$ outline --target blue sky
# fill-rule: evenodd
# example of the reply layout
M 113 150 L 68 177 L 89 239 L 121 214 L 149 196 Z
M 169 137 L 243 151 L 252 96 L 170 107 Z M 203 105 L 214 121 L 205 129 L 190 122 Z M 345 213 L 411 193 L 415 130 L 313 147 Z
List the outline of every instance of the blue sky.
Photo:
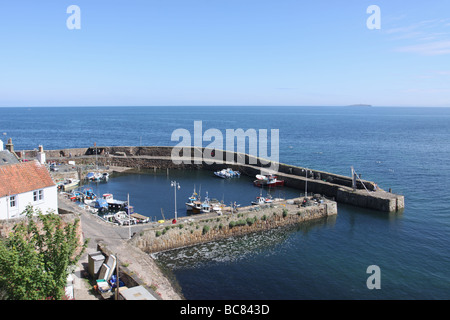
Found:
M 129 105 L 139 106 L 192 105 L 324 105 L 328 106 L 364 103 L 379 106 L 450 106 L 450 1 L 320 0 L 315 1 L 283 0 L 133 0 L 45 1 L 3 0 L 0 5 L 0 106 L 64 106 Z M 73 4 L 81 8 L 81 30 L 69 30 L 66 25 L 68 7 Z M 365 24 L 370 15 L 365 11 L 369 5 L 377 5 L 381 10 L 381 30 L 369 30 Z

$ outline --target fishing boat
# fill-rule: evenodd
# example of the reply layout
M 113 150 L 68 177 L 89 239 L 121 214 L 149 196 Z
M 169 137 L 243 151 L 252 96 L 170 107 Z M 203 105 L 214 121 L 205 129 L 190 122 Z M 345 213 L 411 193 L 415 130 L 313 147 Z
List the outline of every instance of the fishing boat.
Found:
M 192 208 L 191 209 L 193 213 L 201 213 L 202 207 L 202 202 L 200 201 L 194 201 L 192 205 Z
M 230 168 L 226 168 L 228 169 L 224 169 L 217 171 L 214 172 L 215 175 L 221 178 L 228 179 L 226 178 L 240 177 L 240 173 L 239 171 L 235 171 Z
M 201 206 L 201 213 L 207 213 L 211 212 L 211 205 L 209 203 L 205 202 L 203 202 Z
M 75 189 L 79 184 L 80 180 L 76 179 L 74 179 L 68 178 L 70 179 L 66 179 L 58 184 L 58 190 L 63 191 L 67 191 Z
M 220 203 L 214 203 L 216 204 L 212 204 L 211 210 L 214 212 L 219 214 L 220 216 L 222 213 L 222 209 L 224 206 Z
M 208 192 L 206 192 L 206 196 L 204 201 L 202 202 L 198 200 L 199 201 L 194 201 L 194 205 L 192 208 L 193 213 L 207 213 L 211 212 L 211 207 L 210 200 L 208 196 Z
M 194 206 L 196 205 L 193 203 L 200 200 L 200 198 L 196 192 L 194 186 L 194 189 L 193 194 L 189 197 L 187 202 L 185 203 L 186 205 L 186 210 L 191 211 L 192 211 Z
M 257 205 L 269 203 L 272 203 L 273 201 L 272 199 L 263 197 L 256 197 L 256 200 L 252 201 L 251 204 L 253 205 Z
M 76 201 L 82 202 L 83 203 L 89 205 L 95 200 L 97 199 L 97 197 L 93 191 L 92 188 L 86 188 L 81 191 L 79 190 L 75 190 L 73 191 L 71 196 L 71 200 Z
M 102 173 L 98 172 L 90 172 L 86 175 L 85 179 L 89 181 L 100 182 L 98 181 L 103 181 L 107 182 L 109 179 L 109 173 L 107 172 Z
M 114 214 L 114 220 L 120 225 L 124 225 L 135 224 L 137 223 L 136 219 L 130 216 L 124 211 L 120 211 Z
M 269 187 L 284 186 L 284 180 L 278 180 L 277 177 L 278 176 L 270 175 L 265 176 L 261 175 L 256 175 L 256 177 L 257 179 L 253 182 L 255 186 L 261 187 L 265 186 Z
M 100 198 L 97 199 L 93 200 L 89 205 L 94 208 L 98 210 L 98 212 L 108 211 L 108 205 L 107 200 Z
M 90 172 L 86 175 L 85 179 L 89 181 L 99 181 L 101 177 L 101 174 L 97 172 Z
M 269 193 L 266 197 L 264 197 L 262 195 L 262 191 L 261 191 L 259 196 L 257 196 L 255 200 L 250 203 L 253 205 L 259 205 L 268 203 L 272 203 L 273 202 L 272 197 Z

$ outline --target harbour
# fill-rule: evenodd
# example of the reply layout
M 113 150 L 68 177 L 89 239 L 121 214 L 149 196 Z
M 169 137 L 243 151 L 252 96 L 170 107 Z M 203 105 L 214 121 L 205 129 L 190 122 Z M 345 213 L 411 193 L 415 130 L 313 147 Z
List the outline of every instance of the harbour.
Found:
M 436 134 L 445 135 L 447 111 L 442 109 L 406 108 L 374 108 L 364 111 L 342 108 L 282 108 L 282 114 L 265 107 L 261 118 L 276 126 L 278 119 L 288 124 L 297 119 L 305 119 L 304 132 L 285 135 L 281 141 L 280 158 L 283 163 L 291 164 L 300 170 L 305 167 L 335 172 L 337 176 L 349 177 L 351 165 L 365 179 L 374 181 L 381 188 L 405 196 L 406 207 L 400 211 L 385 212 L 338 202 L 338 213 L 334 219 L 318 219 L 289 227 L 258 232 L 153 254 L 154 260 L 171 271 L 179 284 L 186 299 L 236 298 L 249 299 L 333 299 L 337 296 L 347 299 L 388 299 L 433 298 L 446 297 L 448 292 L 444 274 L 447 258 L 444 249 L 448 240 L 445 236 L 448 226 L 445 213 L 448 197 L 435 182 L 446 177 L 443 162 L 436 162 L 447 155 L 447 146 L 434 139 L 434 146 L 427 145 Z M 146 160 L 140 159 L 134 167 L 121 167 L 131 156 L 123 157 L 115 163 L 108 163 L 111 176 L 110 181 L 94 183 L 91 187 L 108 187 L 116 199 L 125 200 L 128 192 L 136 212 L 143 213 L 148 203 L 139 208 L 138 198 L 148 198 L 147 187 L 153 185 L 167 186 L 164 202 L 154 196 L 155 210 L 150 215 L 160 215 L 162 206 L 166 217 L 173 218 L 174 193 L 170 186 L 171 180 L 180 181 L 181 188 L 177 193 L 179 215 L 183 212 L 185 200 L 191 195 L 195 185 L 197 192 L 200 185 L 194 182 L 197 178 L 230 184 L 245 182 L 252 192 L 243 192 L 238 188 L 229 188 L 250 195 L 238 203 L 249 203 L 260 195 L 260 189 L 253 186 L 254 176 L 243 176 L 233 179 L 219 179 L 212 174 L 219 169 L 199 170 L 197 165 L 183 165 L 187 170 L 176 169 L 153 154 Z M 47 139 L 47 129 L 37 130 L 31 139 L 19 125 L 19 131 L 9 128 L 6 123 L 5 128 L 14 139 L 16 150 L 32 150 L 39 143 L 43 143 L 46 150 L 72 150 L 72 160 L 77 163 L 76 149 L 85 152 L 88 147 L 79 138 L 86 142 L 97 131 L 91 122 L 90 130 L 72 139 L 73 126 L 59 127 L 60 135 L 53 132 L 52 139 Z M 127 131 L 118 131 L 105 122 L 103 130 L 109 134 L 97 136 L 102 145 L 126 144 L 132 141 L 140 141 Z M 139 122 L 137 114 L 166 119 L 172 114 L 165 108 L 133 108 L 124 124 L 129 127 Z M 382 270 L 382 290 L 368 290 L 365 285 L 367 266 L 376 263 Z M 58 119 L 70 125 L 70 119 L 65 118 L 65 110 L 59 110 L 56 116 L 54 108 L 39 108 L 40 115 L 48 113 L 35 128 L 47 128 Z M 245 127 L 244 119 L 251 114 L 247 111 L 230 108 L 222 111 L 227 126 Z M 204 108 L 195 108 L 188 113 L 184 113 L 187 119 L 204 119 L 217 126 L 215 111 Z M 167 136 L 142 134 L 142 142 L 151 145 L 171 145 Z M 67 108 L 67 115 L 74 111 L 88 110 L 100 118 L 104 114 L 105 108 Z M 189 126 L 190 120 L 181 123 L 163 122 L 160 130 L 168 132 L 181 125 Z M 86 156 L 84 175 L 95 169 L 95 154 Z M 207 188 L 211 197 L 222 199 L 222 192 L 202 184 L 203 197 Z M 305 189 L 299 178 L 299 188 L 285 198 L 303 197 Z M 123 115 L 124 108 L 109 108 L 109 119 Z M 433 194 L 434 206 L 423 209 L 429 193 Z M 117 227 L 113 230 L 123 230 L 122 240 L 128 239 L 128 226 Z M 413 124 L 420 124 L 426 134 L 418 136 Z M 312 196 L 313 178 L 309 176 L 307 188 Z M 321 120 L 320 130 L 315 130 L 314 121 L 319 116 Z M 37 109 L 26 111 L 25 116 L 36 116 Z M 10 111 L 5 121 L 13 121 L 15 113 Z M 340 124 L 340 132 L 332 128 L 337 120 Z M 139 163 L 151 163 L 151 168 L 145 169 Z M 230 120 L 238 113 L 243 121 Z M 136 231 L 147 225 L 131 225 Z M 14 122 L 32 126 L 24 117 L 24 121 Z M 99 235 L 92 238 L 109 239 Z M 390 136 L 398 138 L 394 144 Z M 394 118 L 396 126 L 391 125 Z
M 248 312 L 246 308 L 214 306 L 214 312 L 191 300 L 290 300 L 293 310 L 302 312 L 298 300 L 450 300 L 450 237 L 450 111 L 447 61 L 450 53 L 448 1 L 401 3 L 386 0 L 378 3 L 298 2 L 201 1 L 151 2 L 85 2 L 66 4 L 17 1 L 6 3 L 0 13 L 4 29 L 0 99 L 0 299 L 19 300 L 67 299 L 84 300 L 180 300 L 184 308 L 160 306 L 166 313 L 214 316 Z M 59 223 L 44 235 L 20 228 L 22 222 L 36 222 L 38 228 Z M 288 305 L 278 309 L 265 301 L 273 318 L 289 311 Z M 53 237 L 54 251 L 40 239 Z M 160 305 L 150 301 L 150 313 Z

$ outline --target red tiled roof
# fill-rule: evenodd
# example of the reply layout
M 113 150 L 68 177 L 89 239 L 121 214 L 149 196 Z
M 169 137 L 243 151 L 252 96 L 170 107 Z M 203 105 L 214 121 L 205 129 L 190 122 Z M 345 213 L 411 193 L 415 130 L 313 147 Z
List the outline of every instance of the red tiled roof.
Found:
M 35 160 L 36 161 L 25 162 L 17 164 L 13 164 L 0 166 L 0 197 L 18 194 L 56 185 L 46 167 Z

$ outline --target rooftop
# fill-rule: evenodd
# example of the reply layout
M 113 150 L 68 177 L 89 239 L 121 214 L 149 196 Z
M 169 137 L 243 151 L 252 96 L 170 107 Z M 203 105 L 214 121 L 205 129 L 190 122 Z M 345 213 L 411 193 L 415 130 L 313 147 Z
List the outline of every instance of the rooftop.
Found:
M 17 157 L 7 150 L 0 150 L 0 165 L 15 164 L 19 163 L 19 160 L 16 158 Z
M 56 185 L 46 167 L 35 160 L 35 161 L 4 165 L 0 166 L 0 197 L 4 197 L 9 195 L 13 195 L 27 192 L 48 187 Z

